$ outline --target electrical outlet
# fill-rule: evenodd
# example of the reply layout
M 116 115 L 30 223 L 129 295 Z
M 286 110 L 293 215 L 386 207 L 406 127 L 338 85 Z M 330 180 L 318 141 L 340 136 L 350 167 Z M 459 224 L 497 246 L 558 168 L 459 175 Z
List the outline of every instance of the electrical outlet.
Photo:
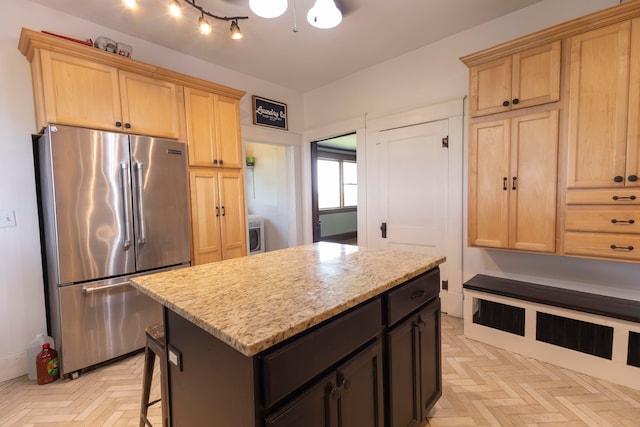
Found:
M 15 214 L 13 210 L 0 210 L 0 228 L 15 227 L 16 227 L 16 223 Z

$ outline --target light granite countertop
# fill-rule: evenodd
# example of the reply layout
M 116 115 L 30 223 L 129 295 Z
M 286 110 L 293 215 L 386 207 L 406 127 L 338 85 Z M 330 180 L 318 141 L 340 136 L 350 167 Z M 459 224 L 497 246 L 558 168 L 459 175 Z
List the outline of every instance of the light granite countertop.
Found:
M 316 244 L 301 246 L 244 257 L 132 278 L 134 287 L 247 356 L 252 356 L 334 316 L 380 294 L 409 279 L 434 268 L 445 261 L 445 257 L 403 252 L 371 249 L 355 246 L 321 242 Z

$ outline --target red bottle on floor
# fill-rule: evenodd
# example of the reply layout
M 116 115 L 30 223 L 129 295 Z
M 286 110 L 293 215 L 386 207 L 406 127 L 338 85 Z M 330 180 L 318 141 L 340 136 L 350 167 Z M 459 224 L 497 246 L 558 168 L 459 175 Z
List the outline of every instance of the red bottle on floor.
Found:
M 50 348 L 50 343 L 44 343 L 42 346 L 42 351 L 37 355 L 36 360 L 37 382 L 40 386 L 54 381 L 59 378 L 59 372 L 57 354 L 57 350 Z

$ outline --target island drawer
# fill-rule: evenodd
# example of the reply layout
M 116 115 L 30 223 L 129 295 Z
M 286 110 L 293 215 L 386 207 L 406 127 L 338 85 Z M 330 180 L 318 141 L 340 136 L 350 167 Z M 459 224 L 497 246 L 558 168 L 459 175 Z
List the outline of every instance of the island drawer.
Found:
M 376 299 L 360 307 L 305 334 L 282 347 L 261 357 L 261 369 L 263 381 L 264 404 L 267 409 L 321 373 L 337 363 L 382 332 L 382 310 L 380 298 Z
M 422 305 L 439 295 L 440 287 L 440 279 L 439 268 L 435 268 L 407 282 L 389 293 L 386 298 L 387 324 L 390 327 Z

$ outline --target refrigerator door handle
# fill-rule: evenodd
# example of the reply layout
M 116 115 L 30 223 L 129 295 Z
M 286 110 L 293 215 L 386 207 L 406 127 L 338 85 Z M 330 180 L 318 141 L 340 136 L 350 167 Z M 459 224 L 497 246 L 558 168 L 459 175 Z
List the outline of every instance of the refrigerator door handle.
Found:
M 89 287 L 83 286 L 82 291 L 83 295 L 90 295 L 90 294 L 115 288 L 126 286 L 131 284 L 130 280 L 123 282 L 119 282 L 117 283 L 100 286 L 94 287 Z
M 143 244 L 146 243 L 145 220 L 144 208 L 143 197 L 143 164 L 136 161 L 135 167 L 137 174 L 137 181 L 136 185 L 138 202 L 138 221 L 140 233 L 138 241 L 139 244 Z
M 130 186 L 129 181 L 129 164 L 123 162 L 120 166 L 121 177 L 122 185 L 123 206 L 125 227 L 124 226 L 125 232 L 124 248 L 128 248 L 131 244 L 131 230 L 130 226 L 131 222 L 130 211 L 130 202 L 131 198 L 129 192 Z

